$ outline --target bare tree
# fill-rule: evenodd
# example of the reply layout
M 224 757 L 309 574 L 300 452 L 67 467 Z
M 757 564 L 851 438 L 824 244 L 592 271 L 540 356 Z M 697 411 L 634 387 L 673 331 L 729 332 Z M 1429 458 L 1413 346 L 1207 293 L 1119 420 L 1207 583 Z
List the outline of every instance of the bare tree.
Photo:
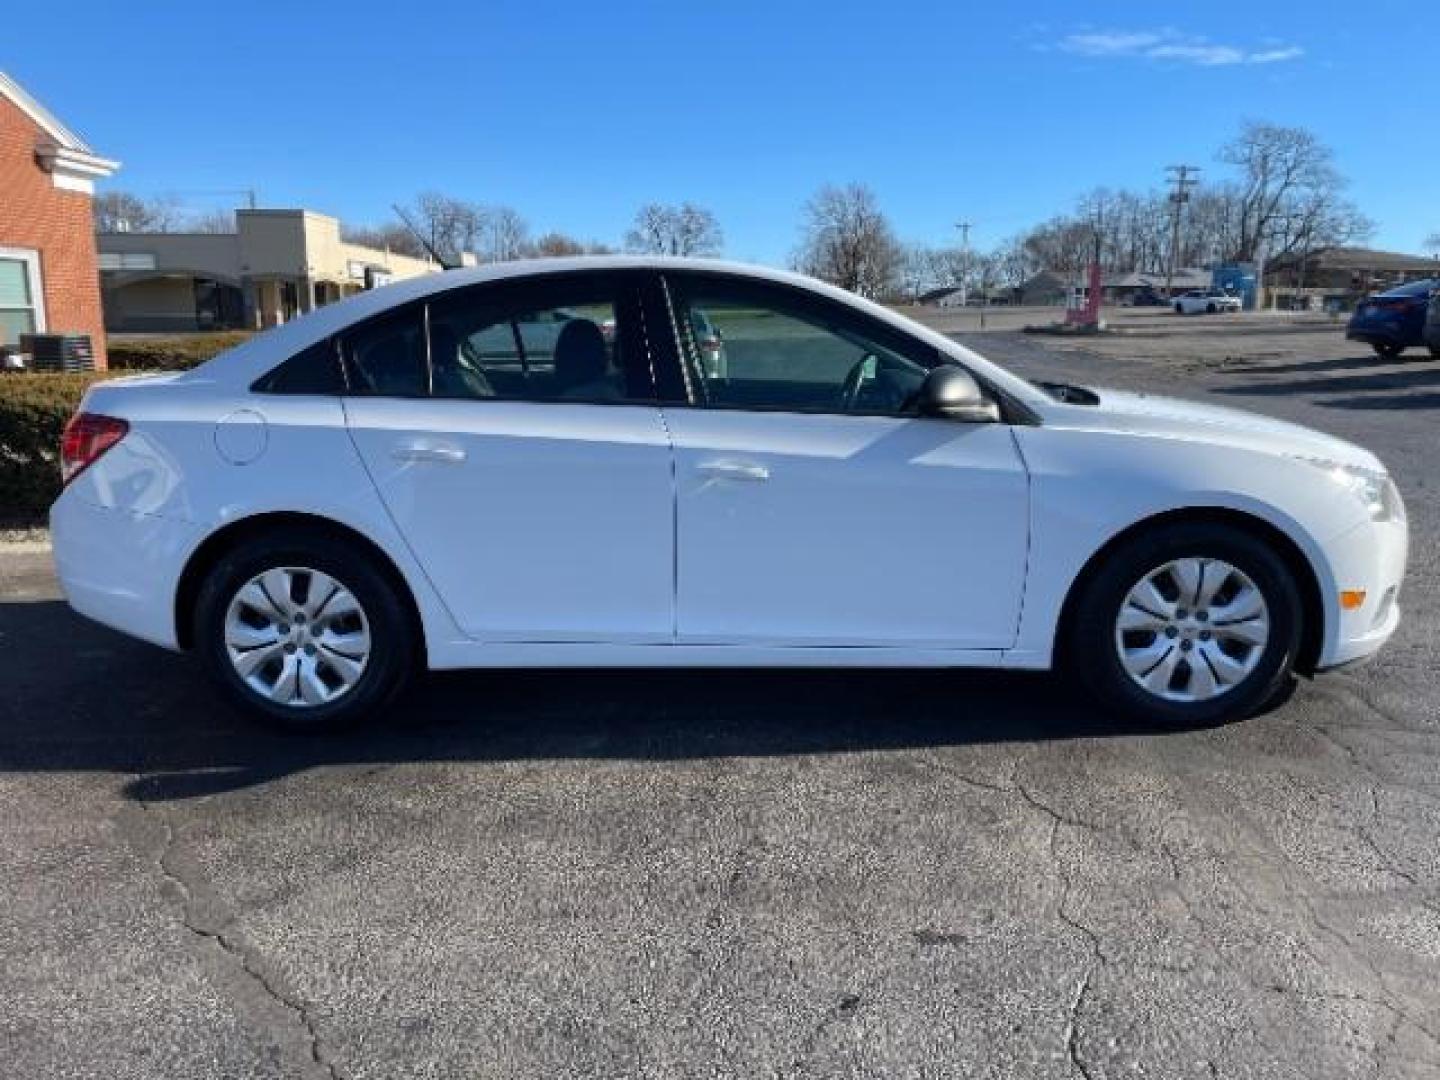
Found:
M 429 250 L 448 265 L 459 265 L 461 253 L 478 251 L 486 222 L 486 210 L 479 204 L 432 191 L 420 194 L 405 212 L 405 216 L 412 220 Z
M 524 220 L 514 209 L 502 206 L 490 208 L 484 215 L 485 222 L 484 231 L 487 241 L 485 256 L 487 261 L 500 262 L 522 258 L 528 251 L 528 226 Z
M 96 196 L 93 202 L 94 226 L 97 232 L 172 232 L 178 230 L 184 218 L 178 199 L 168 196 L 147 198 L 123 191 L 112 191 Z
M 723 234 L 713 212 L 686 201 L 678 206 L 647 204 L 641 207 L 625 237 L 626 249 L 635 253 L 692 256 L 719 254 L 723 246 Z
M 396 220 L 376 226 L 342 227 L 342 239 L 352 243 L 416 258 L 425 258 L 427 254 L 423 246 L 408 227 Z
M 1004 242 L 991 253 L 997 284 L 1009 288 L 1018 288 L 1033 276 L 1041 267 L 1026 248 L 1021 237 L 1015 237 Z
M 552 231 L 543 235 L 527 246 L 528 254 L 541 257 L 555 257 L 587 255 L 614 254 L 614 248 L 596 241 L 582 241 L 558 231 Z
M 863 296 L 876 297 L 888 295 L 895 290 L 905 255 L 872 191 L 864 185 L 853 183 L 843 187 L 824 185 L 806 204 L 800 245 L 793 259 L 795 266 L 802 271 Z
M 1237 168 L 1240 174 L 1236 191 L 1238 201 L 1235 245 L 1224 257 L 1238 261 L 1252 261 L 1264 247 L 1274 255 L 1303 250 L 1323 232 L 1346 234 L 1364 230 L 1356 228 L 1364 219 L 1339 197 L 1345 183 L 1333 165 L 1333 153 L 1306 129 L 1248 121 L 1238 138 L 1222 149 L 1218 159 Z
M 186 217 L 183 225 L 184 231 L 209 234 L 234 234 L 237 230 L 234 211 L 215 209 Z

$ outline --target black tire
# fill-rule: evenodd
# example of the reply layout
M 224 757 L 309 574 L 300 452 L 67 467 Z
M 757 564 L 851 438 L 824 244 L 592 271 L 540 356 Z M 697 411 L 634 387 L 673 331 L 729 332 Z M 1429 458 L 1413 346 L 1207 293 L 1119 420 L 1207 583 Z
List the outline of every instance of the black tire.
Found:
M 1184 315 L 1183 305 L 1178 303 L 1174 305 L 1174 312 L 1178 315 Z
M 1388 343 L 1375 343 L 1372 347 L 1377 356 L 1384 360 L 1391 361 L 1399 358 L 1405 352 L 1405 347 L 1401 345 Z
M 327 534 L 298 529 L 246 543 L 222 556 L 205 578 L 196 601 L 194 647 L 209 676 L 225 697 L 260 724 L 288 733 L 323 733 L 352 728 L 379 714 L 399 696 L 418 666 L 418 648 L 409 610 L 394 584 L 372 557 Z M 370 653 L 362 671 L 351 687 L 334 700 L 307 706 L 281 704 L 263 696 L 244 681 L 230 660 L 225 638 L 225 621 L 230 602 L 240 588 L 265 571 L 281 567 L 302 567 L 329 575 L 351 592 L 363 610 L 369 629 Z
M 1429 352 L 1432 359 L 1440 360 L 1440 345 L 1429 345 Z
M 1217 306 L 1212 303 L 1207 305 L 1206 312 L 1210 314 L 1214 314 L 1217 313 Z
M 1182 523 L 1139 534 L 1111 553 L 1075 597 L 1062 646 L 1065 668 L 1102 703 L 1126 715 L 1170 728 L 1201 727 L 1243 719 L 1282 699 L 1290 683 L 1301 641 L 1302 607 L 1297 584 L 1285 562 L 1270 545 L 1243 530 L 1221 524 Z M 1147 574 L 1173 560 L 1194 557 L 1225 560 L 1252 580 L 1266 602 L 1271 622 L 1270 635 L 1253 670 L 1224 693 L 1204 701 L 1177 702 L 1153 694 L 1134 681 L 1121 663 L 1115 629 L 1121 607 L 1133 586 Z

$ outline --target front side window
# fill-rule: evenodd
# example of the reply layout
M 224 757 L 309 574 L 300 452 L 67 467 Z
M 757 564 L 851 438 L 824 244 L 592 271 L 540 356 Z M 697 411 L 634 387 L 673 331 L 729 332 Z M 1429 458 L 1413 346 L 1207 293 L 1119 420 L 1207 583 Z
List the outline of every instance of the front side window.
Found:
M 430 348 L 433 394 L 438 397 L 528 401 L 564 401 L 602 403 L 652 402 L 654 396 L 649 370 L 639 338 L 632 330 L 625 281 L 613 274 L 549 277 L 519 284 L 479 286 L 439 298 L 430 307 Z
M 40 295 L 38 257 L 35 253 L 0 248 L 0 344 L 16 344 L 22 334 L 34 333 L 44 328 Z
M 760 284 L 703 278 L 673 280 L 672 297 L 690 383 L 697 403 L 713 407 L 837 413 L 898 415 L 908 412 L 930 368 L 939 362 L 934 350 L 831 302 L 818 302 L 789 290 Z

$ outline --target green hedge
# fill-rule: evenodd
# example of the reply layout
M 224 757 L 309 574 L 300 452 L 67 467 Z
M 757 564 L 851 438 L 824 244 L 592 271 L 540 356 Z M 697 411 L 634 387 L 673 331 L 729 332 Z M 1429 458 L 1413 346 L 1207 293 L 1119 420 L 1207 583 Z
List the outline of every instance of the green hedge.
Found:
M 86 388 L 104 375 L 0 374 L 0 524 L 27 524 L 42 519 L 60 490 L 59 445 L 64 425 L 77 408 Z
M 194 367 L 223 351 L 246 341 L 252 334 L 247 331 L 220 332 L 173 335 L 161 335 L 113 340 L 108 343 L 108 363 L 111 370 L 132 371 L 181 370 Z

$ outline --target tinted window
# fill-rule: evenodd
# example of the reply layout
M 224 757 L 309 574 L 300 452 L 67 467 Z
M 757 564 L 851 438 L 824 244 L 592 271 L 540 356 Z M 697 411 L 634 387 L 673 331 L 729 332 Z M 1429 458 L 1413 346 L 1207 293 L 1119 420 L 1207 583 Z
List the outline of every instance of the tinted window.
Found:
M 442 297 L 430 307 L 430 337 L 433 392 L 436 396 L 504 400 L 603 402 L 623 403 L 654 400 L 648 366 L 637 335 L 632 332 L 631 302 L 624 278 L 613 275 L 556 276 L 519 284 L 479 286 Z
M 339 394 L 345 391 L 334 340 L 327 339 L 312 346 L 286 361 L 259 380 L 253 388 L 258 391 L 281 394 Z
M 422 309 L 418 307 L 396 314 L 384 316 L 363 324 L 343 339 L 343 350 L 350 393 L 387 396 L 418 396 L 427 392 Z
M 711 406 L 795 411 L 899 414 L 908 410 L 929 369 L 938 361 L 933 350 L 841 306 L 811 299 L 794 291 L 722 279 L 697 278 L 675 282 L 675 309 L 689 373 L 699 403 Z

